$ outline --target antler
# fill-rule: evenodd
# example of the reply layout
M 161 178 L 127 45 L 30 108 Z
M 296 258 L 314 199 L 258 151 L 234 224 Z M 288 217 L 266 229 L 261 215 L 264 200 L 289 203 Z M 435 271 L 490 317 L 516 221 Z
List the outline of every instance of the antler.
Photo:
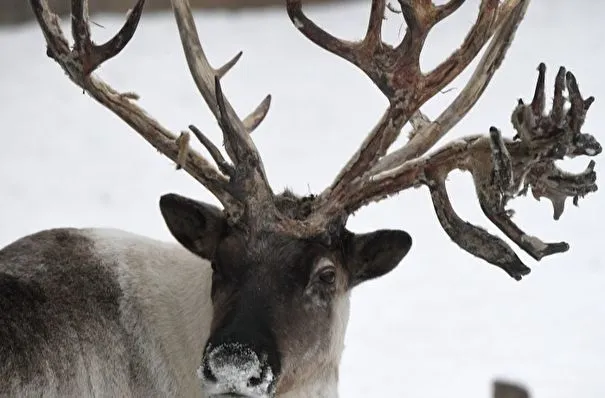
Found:
M 223 66 L 217 69 L 211 67 L 201 46 L 188 2 L 183 0 L 173 0 L 173 7 L 187 61 L 194 80 L 205 101 L 215 116 L 223 132 L 226 150 L 233 164 L 226 162 L 216 147 L 194 126 L 190 126 L 195 135 L 207 149 L 218 165 L 220 171 L 201 155 L 189 147 L 189 133 L 183 132 L 178 136 L 166 129 L 133 102 L 138 97 L 130 93 L 120 93 L 91 73 L 104 62 L 116 56 L 132 39 L 143 10 L 144 0 L 139 0 L 129 13 L 126 22 L 118 33 L 106 43 L 101 45 L 94 44 L 91 39 L 88 17 L 88 5 L 86 0 L 72 0 L 72 34 L 74 41 L 73 50 L 61 30 L 58 17 L 50 11 L 46 0 L 29 0 L 47 43 L 47 55 L 58 63 L 73 82 L 122 119 L 152 145 L 210 190 L 219 199 L 234 222 L 244 215 L 255 219 L 253 212 L 260 211 L 259 201 L 264 203 L 263 210 L 268 211 L 266 203 L 272 203 L 273 194 L 266 178 L 261 160 L 249 134 L 261 123 L 269 110 L 271 97 L 267 96 L 255 110 L 242 121 L 224 97 L 219 81 L 239 60 L 241 52 Z
M 230 165 L 220 156 L 220 152 L 196 127 L 192 130 L 212 155 L 219 167 L 229 178 L 228 191 L 244 205 L 239 211 L 245 212 L 247 223 L 273 221 L 270 216 L 272 208 L 266 208 L 274 203 L 274 195 L 266 176 L 261 158 L 250 136 L 250 127 L 257 126 L 264 118 L 270 106 L 271 96 L 267 96 L 252 114 L 246 118 L 247 122 L 241 121 L 223 94 L 220 80 L 235 64 L 241 56 L 241 52 L 221 68 L 215 69 L 210 66 L 200 42 L 189 4 L 187 0 L 173 0 L 172 5 L 187 62 L 194 81 L 206 103 L 216 118 L 223 133 L 225 148 L 234 165 Z M 236 222 L 240 218 L 232 212 L 232 221 Z M 277 213 L 275 208 L 273 213 Z
M 374 168 L 380 168 L 379 161 L 387 162 L 386 152 L 399 135 L 403 127 L 427 100 L 435 95 L 463 71 L 472 61 L 497 29 L 498 35 L 482 58 L 481 63 L 474 75 L 458 98 L 444 114 L 442 118 L 453 122 L 449 129 L 472 107 L 489 82 L 503 59 L 518 25 L 525 13 L 529 0 L 508 0 L 500 5 L 498 0 L 482 0 L 477 19 L 459 48 L 431 72 L 425 74 L 420 71 L 420 54 L 426 38 L 433 27 L 458 9 L 465 2 L 461 0 L 451 0 L 442 6 L 435 6 L 430 0 L 399 0 L 403 16 L 408 26 L 407 32 L 399 45 L 395 47 L 383 42 L 381 38 L 382 22 L 386 6 L 384 0 L 373 0 L 366 36 L 359 42 L 345 42 L 323 31 L 303 14 L 300 0 L 287 0 L 287 7 L 289 15 L 295 26 L 308 38 L 321 47 L 343 58 L 357 66 L 372 80 L 388 99 L 390 104 L 385 113 L 359 149 L 340 172 L 333 183 L 321 194 L 322 215 L 340 212 L 353 184 Z M 407 145 L 430 148 L 445 131 L 442 127 L 437 134 L 418 134 Z M 349 206 L 344 206 L 348 212 L 356 209 Z M 422 155 L 421 151 L 415 150 L 415 156 Z
M 457 10 L 465 0 L 451 0 L 438 7 L 428 0 L 398 0 L 408 29 L 398 46 L 387 45 L 381 38 L 382 21 L 386 7 L 385 0 L 373 0 L 366 37 L 358 42 L 347 42 L 334 37 L 320 28 L 304 15 L 300 0 L 287 0 L 287 11 L 295 26 L 314 43 L 354 64 L 370 77 L 389 100 L 389 106 L 378 123 L 329 187 L 318 196 L 298 198 L 288 193 L 276 196 L 269 185 L 260 156 L 250 136 L 267 114 L 272 99 L 268 95 L 247 118 L 240 119 L 223 94 L 219 80 L 240 60 L 241 52 L 223 66 L 215 69 L 210 65 L 201 46 L 188 1 L 171 0 L 187 62 L 195 83 L 222 130 L 225 148 L 231 162 L 225 159 L 218 148 L 194 125 L 188 127 L 207 150 L 218 168 L 189 147 L 190 135 L 186 131 L 177 136 L 163 127 L 134 103 L 137 95 L 118 92 L 92 74 L 101 64 L 119 53 L 132 38 L 142 12 L 144 0 L 139 0 L 119 33 L 105 44 L 96 45 L 91 41 L 86 0 L 72 0 L 72 35 L 75 43 L 72 50 L 60 29 L 58 17 L 49 10 L 46 0 L 29 0 L 48 44 L 47 54 L 60 65 L 72 81 L 126 122 L 145 139 L 210 190 L 224 206 L 230 220 L 251 230 L 276 229 L 301 237 L 330 234 L 335 224 L 343 224 L 350 213 L 369 203 L 378 201 L 411 187 L 426 185 L 429 189 L 437 216 L 445 231 L 461 248 L 503 269 L 517 280 L 530 271 L 503 240 L 460 218 L 452 208 L 445 185 L 445 177 L 454 169 L 466 170 L 472 174 L 481 208 L 489 220 L 535 259 L 568 250 L 568 243 L 546 243 L 525 233 L 512 222 L 512 210 L 505 209 L 509 200 L 531 189 L 535 198 L 546 197 L 552 201 L 555 219 L 560 218 L 567 197 L 573 197 L 574 204 L 584 195 L 597 190 L 593 161 L 583 173 L 572 174 L 559 169 L 554 162 L 566 156 L 597 155 L 603 150 L 594 137 L 581 132 L 587 111 L 595 98 L 583 99 L 574 76 L 561 67 L 556 79 L 553 109 L 544 115 L 546 66 L 540 64 L 538 81 L 532 102 L 527 106 L 520 100 L 512 115 L 512 123 L 518 134 L 514 139 L 505 139 L 496 127 L 491 127 L 488 135 L 470 136 L 450 143 L 431 153 L 426 154 L 474 105 L 501 64 L 530 0 L 482 0 L 477 19 L 460 47 L 431 72 L 422 73 L 419 62 L 421 50 L 431 28 Z M 420 112 L 420 107 L 449 83 L 468 66 L 491 39 L 470 80 L 458 96 L 434 122 Z M 412 123 L 413 131 L 406 146 L 386 154 L 407 122 Z M 569 94 L 570 109 L 565 109 L 565 88 Z
M 544 87 L 546 65 L 540 64 L 538 82 L 532 103 L 525 106 L 521 101 L 513 113 L 513 126 L 518 131 L 517 141 L 504 139 L 497 128 L 491 127 L 488 135 L 467 137 L 448 144 L 428 155 L 427 151 L 462 119 L 478 100 L 502 62 L 528 6 L 530 0 L 482 0 L 477 19 L 460 48 L 432 71 L 426 74 L 420 71 L 419 58 L 422 47 L 431 28 L 458 9 L 465 1 L 452 0 L 438 7 L 428 0 L 398 0 L 408 29 L 400 44 L 394 47 L 381 41 L 382 20 L 385 10 L 385 0 L 373 0 L 367 34 L 360 42 L 347 42 L 334 37 L 320 28 L 304 15 L 300 0 L 288 0 L 288 13 L 295 26 L 314 43 L 354 64 L 370 77 L 389 100 L 389 107 L 359 149 L 340 172 L 332 184 L 317 198 L 315 213 L 310 216 L 310 224 L 317 223 L 343 213 L 349 214 L 367 204 L 378 201 L 409 188 L 425 185 L 429 188 L 436 213 L 441 225 L 453 241 L 466 251 L 504 269 L 509 275 L 518 280 L 530 271 L 505 241 L 460 218 L 452 208 L 445 185 L 445 177 L 454 169 L 466 170 L 472 174 L 481 207 L 486 217 L 520 247 L 537 260 L 549 255 L 566 251 L 569 247 L 566 242 L 546 243 L 522 231 L 511 221 L 512 211 L 505 208 L 508 201 L 531 188 L 536 198 L 544 196 L 553 201 L 555 220 L 561 215 L 566 198 L 571 195 L 575 200 L 596 189 L 593 161 L 584 172 L 577 175 L 563 172 L 553 162 L 566 156 L 588 155 L 593 157 L 602 151 L 594 137 L 580 132 L 587 111 L 594 98 L 582 99 L 573 74 L 562 69 L 557 76 L 553 109 L 549 115 L 543 116 L 545 98 Z M 459 95 L 434 122 L 420 112 L 420 107 L 466 68 L 491 37 L 491 41 L 469 81 Z M 405 146 L 387 155 L 388 150 L 408 122 L 412 123 L 413 131 Z M 565 112 L 564 86 L 568 88 L 571 108 Z

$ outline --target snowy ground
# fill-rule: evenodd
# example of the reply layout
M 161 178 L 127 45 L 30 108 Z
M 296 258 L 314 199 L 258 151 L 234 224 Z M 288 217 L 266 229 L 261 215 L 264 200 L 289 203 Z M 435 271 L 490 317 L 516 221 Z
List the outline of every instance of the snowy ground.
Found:
M 415 237 L 415 247 L 399 268 L 389 276 L 356 289 L 342 370 L 341 389 L 342 397 L 487 397 L 493 377 L 511 378 L 528 384 L 536 398 L 605 397 L 605 261 L 599 256 L 605 213 L 602 192 L 581 201 L 579 209 L 570 206 L 560 221 L 554 223 L 549 203 L 526 198 L 516 200 L 517 222 L 529 232 L 551 241 L 566 240 L 572 244 L 570 252 L 535 263 L 527 259 L 534 272 L 520 283 L 457 248 L 440 228 L 424 189 L 409 192 L 359 212 L 349 225 L 356 232 L 386 227 L 405 228 Z M 208 193 L 139 138 L 130 129 L 71 84 L 55 64 L 46 57 L 41 32 L 32 25 L 0 30 L 0 115 L 3 141 L 0 150 L 0 246 L 38 229 L 60 226 L 114 226 L 159 238 L 171 239 L 157 209 L 158 196 L 170 191 L 212 201 Z M 254 135 L 274 187 L 290 186 L 300 193 L 322 190 L 382 113 L 386 101 L 365 77 L 346 63 L 312 46 L 292 27 L 283 10 L 259 12 L 197 14 L 198 27 L 211 59 L 218 65 L 243 48 L 244 58 L 225 82 L 225 90 L 241 114 L 248 112 L 268 91 L 274 95 L 273 106 L 265 123 Z M 518 97 L 531 98 L 538 62 L 549 64 L 549 84 L 561 63 L 575 72 L 585 93 L 597 96 L 584 130 L 599 135 L 598 126 L 605 125 L 603 66 L 605 5 L 598 1 L 534 1 L 500 72 L 473 112 L 452 132 L 452 136 L 485 132 L 491 124 L 511 135 L 509 115 Z M 135 38 L 122 55 L 102 68 L 99 73 L 118 90 L 139 92 L 143 107 L 175 132 L 193 122 L 218 139 L 219 133 L 197 94 L 187 70 L 171 15 L 145 14 Z M 427 70 L 459 44 L 475 16 L 477 1 L 468 1 L 457 15 L 430 34 L 422 65 Z M 369 6 L 363 2 L 336 8 L 312 8 L 311 15 L 340 37 L 358 38 L 363 34 Z M 458 173 L 450 178 L 455 208 L 470 220 L 487 226 L 474 197 L 468 175 Z M 454 90 L 440 96 L 423 108 L 432 116 L 455 96 L 468 74 L 451 84 Z M 106 27 L 93 29 L 98 41 L 116 32 L 120 19 L 97 15 L 94 20 Z M 399 17 L 390 17 L 389 38 L 398 37 Z M 589 160 L 568 162 L 575 171 L 583 168 Z

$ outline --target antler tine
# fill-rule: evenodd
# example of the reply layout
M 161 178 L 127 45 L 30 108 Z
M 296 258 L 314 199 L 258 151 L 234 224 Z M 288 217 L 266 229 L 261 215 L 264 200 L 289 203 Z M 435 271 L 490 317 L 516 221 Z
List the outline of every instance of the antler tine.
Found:
M 237 176 L 232 183 L 244 183 L 245 187 L 232 188 L 232 192 L 239 192 L 238 199 L 243 202 L 260 201 L 264 203 L 272 203 L 273 193 L 267 180 L 261 158 L 249 134 L 264 118 L 270 106 L 270 97 L 266 97 L 261 103 L 244 122 L 238 116 L 224 95 L 220 83 L 220 79 L 237 61 L 240 57 L 241 53 L 237 55 L 224 66 L 216 69 L 211 66 L 206 56 L 200 41 L 188 0 L 172 0 L 173 9 L 186 59 L 192 76 L 199 91 L 221 127 L 228 155 L 234 163 Z M 247 206 L 248 210 L 257 206 Z
M 244 126 L 249 133 L 253 132 L 262 122 L 265 118 L 270 108 L 272 97 L 271 95 L 267 95 L 262 102 L 258 105 L 256 109 L 246 117 L 243 121 Z
M 134 95 L 119 93 L 103 81 L 90 74 L 105 61 L 115 56 L 122 51 L 134 35 L 144 7 L 144 0 L 139 0 L 129 13 L 126 22 L 114 37 L 102 45 L 92 44 L 88 22 L 88 5 L 86 0 L 72 0 L 72 32 L 74 40 L 74 50 L 70 49 L 69 42 L 61 30 L 59 18 L 49 8 L 46 0 L 30 0 L 30 4 L 47 43 L 47 55 L 58 63 L 74 83 L 87 92 L 96 100 L 123 120 L 155 148 L 180 166 L 189 174 L 211 191 L 225 207 L 234 211 L 240 208 L 240 204 L 228 191 L 228 179 L 222 174 L 200 154 L 189 148 L 186 141 L 181 140 L 151 117 L 133 101 Z
M 545 109 L 545 98 L 546 100 L 545 89 L 546 65 L 541 62 L 538 68 L 539 75 L 535 89 L 534 96 L 531 105 L 533 114 L 542 114 Z
M 457 4 L 448 3 L 440 7 L 446 7 L 445 9 L 441 8 L 439 13 L 437 7 L 429 0 L 398 0 L 402 14 L 407 26 L 406 32 L 404 38 L 398 46 L 397 51 L 403 52 L 406 56 L 405 62 L 415 74 L 420 75 L 420 67 L 419 63 L 421 51 L 427 36 L 433 26 L 449 15 L 463 3 Z
M 302 0 L 286 0 L 286 6 L 288 15 L 295 26 L 304 36 L 320 47 L 350 62 L 356 64 L 356 50 L 359 44 L 354 42 L 348 42 L 337 38 L 325 31 L 308 18 L 302 11 Z M 383 2 L 383 0 L 373 0 L 372 8 L 378 3 Z M 373 31 L 377 31 L 376 27 Z M 382 24 L 375 24 L 377 26 Z
M 230 177 L 235 177 L 235 171 L 234 167 L 225 160 L 220 151 L 209 138 L 204 135 L 195 125 L 189 125 L 189 128 L 194 134 L 198 140 L 207 150 L 221 171 L 226 175 Z
M 427 181 L 435 212 L 442 227 L 451 239 L 462 249 L 502 269 L 510 276 L 518 281 L 532 271 L 520 259 L 510 246 L 502 239 L 489 233 L 484 229 L 465 221 L 458 216 L 453 208 L 447 192 L 444 176 L 435 175 L 433 179 Z
M 382 43 L 382 35 L 381 35 L 386 5 L 386 0 L 378 0 L 376 1 L 372 1 L 369 20 L 366 35 L 364 39 L 364 44 L 367 46 L 372 46 L 374 50 L 375 48 Z
M 566 81 L 565 78 L 566 74 L 566 70 L 564 67 L 560 67 L 555 80 L 555 86 L 553 102 L 553 107 L 551 117 L 552 122 L 559 126 L 563 123 L 564 116 L 564 112 L 565 98 L 563 95 L 565 88 Z
M 240 59 L 243 54 L 243 51 L 240 51 L 230 60 L 221 67 L 219 68 L 215 71 L 216 75 L 220 78 L 224 77 L 236 64 Z
M 72 22 L 72 36 L 75 42 L 74 47 L 79 54 L 88 56 L 89 49 L 88 47 L 91 42 L 90 33 L 90 29 L 88 21 L 88 6 L 87 1 L 72 0 L 71 4 Z
M 101 45 L 96 45 L 92 43 L 88 18 L 88 2 L 80 0 L 72 0 L 72 35 L 74 39 L 74 48 L 83 59 L 83 72 L 87 74 L 93 71 L 104 62 L 116 56 L 128 43 L 132 38 L 140 20 L 145 2 L 145 0 L 138 0 L 133 9 L 129 11 L 126 21 L 118 33 L 105 43 Z
M 433 96 L 447 85 L 465 69 L 476 57 L 480 51 L 490 39 L 493 33 L 498 13 L 506 4 L 499 6 L 500 0 L 482 0 L 477 18 L 464 40 L 461 46 L 456 50 L 443 62 L 425 76 L 425 87 L 423 93 L 427 100 Z
M 437 13 L 437 19 L 440 21 L 446 18 L 459 9 L 463 5 L 466 0 L 451 0 L 448 2 L 440 6 L 437 6 L 436 15 Z
M 272 98 L 271 95 L 267 95 L 263 101 L 259 104 L 255 110 L 246 117 L 243 121 L 244 126 L 249 133 L 252 133 L 262 122 L 266 116 L 270 107 Z M 235 155 L 230 143 L 228 139 L 224 141 L 225 148 L 230 157 Z

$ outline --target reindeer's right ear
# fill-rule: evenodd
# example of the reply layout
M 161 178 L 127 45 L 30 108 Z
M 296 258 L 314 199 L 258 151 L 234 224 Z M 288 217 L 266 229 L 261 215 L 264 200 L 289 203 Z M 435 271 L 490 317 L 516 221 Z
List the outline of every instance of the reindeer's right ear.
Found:
M 166 194 L 161 197 L 159 204 L 162 215 L 170 231 L 177 241 L 190 251 L 199 256 L 210 261 L 214 260 L 216 248 L 227 227 L 227 222 L 221 210 L 214 206 L 200 202 L 175 194 Z

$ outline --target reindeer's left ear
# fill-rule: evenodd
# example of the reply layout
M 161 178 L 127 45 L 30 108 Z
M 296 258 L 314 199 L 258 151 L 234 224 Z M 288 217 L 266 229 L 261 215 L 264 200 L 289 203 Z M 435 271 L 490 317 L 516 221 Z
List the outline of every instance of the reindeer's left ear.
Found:
M 407 232 L 399 230 L 379 230 L 374 232 L 363 234 L 351 234 L 347 237 L 346 252 L 346 257 L 347 267 L 350 273 L 350 286 L 353 287 L 365 281 L 382 276 L 393 270 L 401 261 L 409 251 L 412 244 L 412 238 Z

